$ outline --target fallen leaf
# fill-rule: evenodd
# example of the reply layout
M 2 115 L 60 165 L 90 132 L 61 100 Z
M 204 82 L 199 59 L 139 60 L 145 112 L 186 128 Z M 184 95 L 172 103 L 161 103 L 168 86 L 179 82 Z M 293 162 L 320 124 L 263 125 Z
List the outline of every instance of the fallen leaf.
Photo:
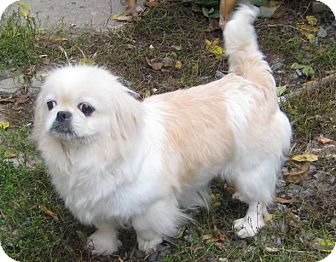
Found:
M 277 197 L 273 200 L 276 200 L 274 201 L 281 204 L 285 204 L 292 203 L 292 199 L 287 199 L 279 197 Z
M 279 252 L 280 250 L 280 249 L 273 247 L 267 247 L 266 245 L 265 249 L 266 251 L 272 253 Z
M 310 43 L 314 42 L 314 41 L 316 38 L 314 34 L 308 32 L 302 31 L 304 32 L 301 32 L 306 38 Z
M 310 163 L 305 163 L 298 169 L 294 169 L 289 172 L 284 173 L 283 176 L 286 181 L 294 183 L 297 183 L 301 181 L 306 177 L 308 176 L 309 168 L 310 167 Z
M 19 14 L 20 12 L 20 16 L 21 14 L 26 20 L 29 16 L 29 12 L 30 14 L 29 10 L 20 10 Z
M 42 211 L 49 216 L 55 218 L 53 219 L 59 220 L 58 216 L 44 205 L 42 204 L 39 205 L 39 206 Z
M 314 16 L 306 16 L 306 21 L 307 19 L 308 24 L 313 26 L 317 25 L 317 18 Z
M 127 12 L 121 12 L 123 13 L 119 13 L 114 15 L 113 14 L 111 18 L 114 20 L 119 21 L 130 21 L 134 18 L 133 17 L 128 15 Z
M 330 253 L 336 244 L 336 242 L 332 240 L 328 239 L 317 238 L 313 241 L 312 246 L 313 248 L 320 251 L 326 252 Z
M 50 41 L 54 43 L 57 43 L 64 42 L 68 41 L 68 39 L 64 37 L 52 37 L 54 38 L 50 38 Z
M 302 153 L 304 154 L 299 154 L 292 157 L 291 160 L 299 162 L 313 162 L 318 160 L 318 156 L 314 154 L 310 153 Z
M 24 9 L 31 11 L 32 10 L 32 6 L 29 4 L 25 2 L 21 1 L 17 4 Z
M 329 138 L 324 136 L 325 135 L 320 134 L 318 138 L 317 137 L 317 141 L 323 144 L 327 144 L 332 142 L 335 141 Z
M 220 231 L 216 231 L 214 235 L 212 234 L 207 234 L 203 235 L 202 240 L 205 241 L 222 242 L 224 242 L 226 238 L 225 234 L 224 233 Z
M 140 92 L 143 98 L 149 97 L 151 95 L 150 90 L 146 89 L 144 90 L 141 92 Z
M 264 215 L 264 219 L 265 223 L 266 223 L 272 220 L 273 218 L 273 214 L 267 213 L 268 214 Z
M 298 28 L 304 31 L 312 33 L 316 33 L 319 32 L 319 28 L 315 27 L 311 25 L 303 24 L 297 24 L 297 28 Z
M 11 124 L 7 121 L 0 121 L 0 129 L 4 129 L 4 130 L 8 128 L 10 125 Z
M 162 70 L 163 66 L 164 66 L 163 62 L 161 62 L 156 59 L 150 59 L 146 58 L 146 61 L 147 63 L 153 70 L 158 71 Z
M 180 70 L 182 67 L 182 62 L 178 60 L 177 60 L 175 64 L 175 69 Z
M 278 97 L 283 95 L 286 91 L 287 87 L 287 85 L 281 85 L 283 86 L 279 86 L 277 89 L 277 95 Z
M 211 53 L 215 55 L 216 57 L 221 56 L 224 54 L 224 50 L 223 47 L 222 47 L 218 45 L 219 43 L 219 39 L 217 38 L 211 41 L 207 39 L 204 40 L 205 44 Z

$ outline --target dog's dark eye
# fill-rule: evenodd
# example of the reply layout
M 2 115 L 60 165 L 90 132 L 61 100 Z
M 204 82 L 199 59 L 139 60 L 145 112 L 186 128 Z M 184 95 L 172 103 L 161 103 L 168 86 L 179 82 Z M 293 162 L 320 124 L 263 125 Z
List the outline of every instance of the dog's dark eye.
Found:
M 47 106 L 50 112 L 57 104 L 55 100 L 50 100 L 48 101 L 47 102 Z
M 80 103 L 78 106 L 79 110 L 86 116 L 90 116 L 95 110 L 94 107 L 87 103 Z

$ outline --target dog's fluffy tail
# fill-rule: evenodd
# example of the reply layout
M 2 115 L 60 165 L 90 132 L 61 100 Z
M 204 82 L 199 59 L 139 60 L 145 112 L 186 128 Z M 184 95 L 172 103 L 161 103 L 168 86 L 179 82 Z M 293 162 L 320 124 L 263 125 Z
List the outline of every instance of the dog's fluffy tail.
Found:
M 264 59 L 264 55 L 259 51 L 256 33 L 254 28 L 253 23 L 258 13 L 258 8 L 251 5 L 241 5 L 236 12 L 234 13 L 232 18 L 226 25 L 224 31 L 225 50 L 229 57 L 229 71 L 242 76 L 252 82 L 270 89 L 276 90 L 275 82 L 268 64 Z

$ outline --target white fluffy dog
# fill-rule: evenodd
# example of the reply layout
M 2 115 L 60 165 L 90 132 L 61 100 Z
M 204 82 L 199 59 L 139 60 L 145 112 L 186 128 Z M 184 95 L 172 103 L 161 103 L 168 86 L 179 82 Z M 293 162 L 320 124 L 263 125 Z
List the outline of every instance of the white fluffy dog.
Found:
M 95 254 L 110 254 L 118 250 L 120 243 L 117 237 L 118 226 L 122 223 L 129 223 L 136 230 L 139 249 L 147 252 L 155 248 L 165 236 L 173 236 L 186 217 L 183 209 L 206 205 L 209 198 L 207 187 L 210 181 L 217 176 L 234 185 L 237 190 L 235 196 L 249 205 L 246 216 L 233 222 L 239 238 L 254 236 L 264 224 L 263 216 L 267 213 L 266 206 L 272 202 L 278 173 L 290 145 L 291 129 L 288 119 L 280 110 L 276 98 L 276 86 L 269 67 L 258 47 L 255 31 L 252 25 L 257 12 L 253 7 L 242 5 L 234 15 L 232 20 L 226 25 L 224 34 L 231 73 L 217 81 L 204 85 L 150 97 L 141 102 L 130 95 L 131 91 L 121 84 L 116 76 L 103 69 L 93 66 L 68 66 L 57 69 L 50 73 L 37 99 L 33 134 L 51 175 L 53 184 L 69 209 L 82 223 L 96 226 L 97 230 L 89 239 L 89 245 Z

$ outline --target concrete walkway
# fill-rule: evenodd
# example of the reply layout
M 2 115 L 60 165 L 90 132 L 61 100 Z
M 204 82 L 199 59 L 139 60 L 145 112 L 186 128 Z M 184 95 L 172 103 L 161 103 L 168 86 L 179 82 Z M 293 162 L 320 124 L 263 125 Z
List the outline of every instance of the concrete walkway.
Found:
M 110 27 L 113 27 L 121 23 L 111 19 L 111 15 L 126 11 L 127 0 L 23 0 L 32 6 L 31 16 L 37 16 L 40 21 L 39 27 L 50 29 L 56 26 L 60 23 L 62 23 L 67 27 L 87 28 L 97 30 L 105 30 Z M 7 15 L 18 8 L 18 3 L 16 2 L 6 10 L 5 15 Z M 142 6 L 144 0 L 138 0 L 138 5 Z

